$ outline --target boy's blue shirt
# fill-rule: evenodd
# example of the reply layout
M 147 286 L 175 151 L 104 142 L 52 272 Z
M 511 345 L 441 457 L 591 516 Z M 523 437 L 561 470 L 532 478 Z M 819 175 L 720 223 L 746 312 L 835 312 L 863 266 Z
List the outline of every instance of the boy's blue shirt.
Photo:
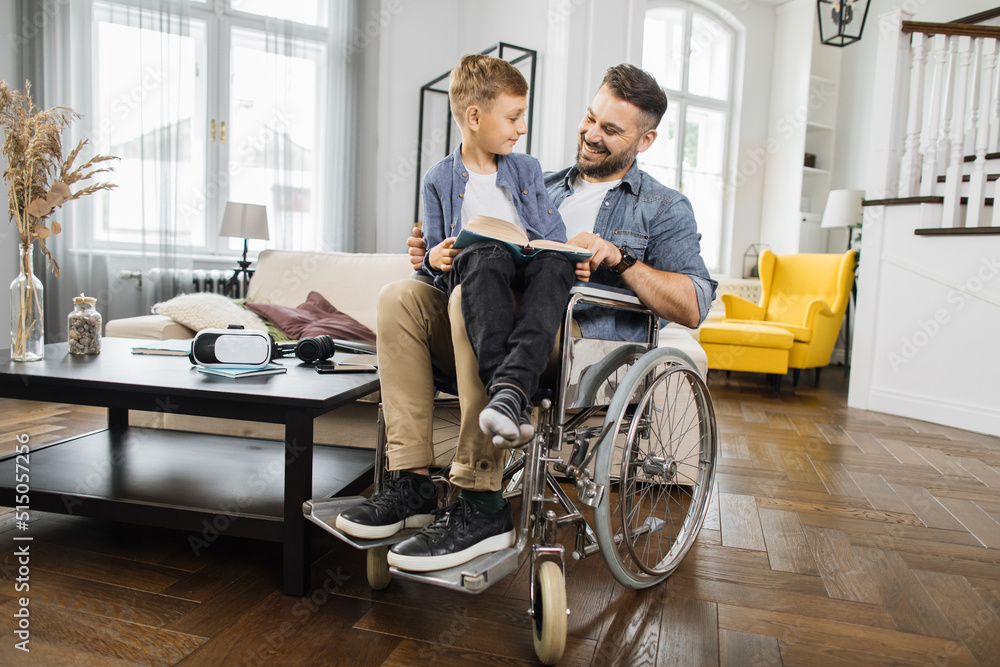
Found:
M 510 192 L 521 223 L 526 229 L 529 239 L 545 239 L 563 242 L 567 241 L 565 226 L 556 206 L 552 202 L 546 189 L 540 165 L 536 158 L 519 152 L 506 155 L 497 155 L 497 185 L 504 187 Z M 424 208 L 422 231 L 428 249 L 434 248 L 446 238 L 457 235 L 462 227 L 462 204 L 469 177 L 468 172 L 461 159 L 461 144 L 456 150 L 431 168 L 424 177 L 422 189 Z M 444 288 L 443 273 L 430 268 L 428 251 L 424 258 L 423 271 L 434 277 L 436 287 Z

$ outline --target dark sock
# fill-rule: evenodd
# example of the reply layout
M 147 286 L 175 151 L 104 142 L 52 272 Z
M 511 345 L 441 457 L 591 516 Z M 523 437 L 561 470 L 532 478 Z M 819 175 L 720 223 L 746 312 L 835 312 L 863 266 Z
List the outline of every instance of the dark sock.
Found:
M 489 514 L 494 514 L 498 512 L 503 508 L 504 500 L 501 491 L 472 491 L 461 489 L 460 495 L 476 505 L 481 512 Z
M 428 483 L 432 483 L 433 481 L 429 475 L 420 474 L 409 471 L 400 471 L 399 476 L 401 479 L 406 477 L 410 477 L 414 479 L 419 483 L 427 482 Z
M 524 423 L 524 414 L 526 406 L 522 393 L 511 387 L 503 387 L 498 390 L 492 395 L 486 409 L 492 409 L 502 414 L 515 424 Z

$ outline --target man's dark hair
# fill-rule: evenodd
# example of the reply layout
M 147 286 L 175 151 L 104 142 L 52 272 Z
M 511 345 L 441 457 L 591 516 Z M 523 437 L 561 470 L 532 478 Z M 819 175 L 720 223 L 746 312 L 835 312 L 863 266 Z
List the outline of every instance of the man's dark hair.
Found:
M 602 83 L 602 87 L 606 85 L 614 96 L 635 106 L 640 109 L 645 125 L 643 132 L 656 128 L 667 108 L 668 101 L 665 93 L 651 74 L 633 65 L 627 63 L 608 68 Z

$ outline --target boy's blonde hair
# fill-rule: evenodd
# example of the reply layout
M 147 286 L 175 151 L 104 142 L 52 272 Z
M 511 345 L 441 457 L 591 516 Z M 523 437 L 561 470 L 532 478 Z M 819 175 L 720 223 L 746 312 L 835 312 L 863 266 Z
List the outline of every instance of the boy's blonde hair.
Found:
M 463 56 L 459 63 L 451 72 L 449 92 L 452 113 L 459 125 L 464 125 L 465 112 L 470 106 L 477 105 L 488 111 L 494 101 L 504 94 L 516 97 L 523 97 L 527 95 L 528 85 L 520 71 L 508 61 L 481 54 Z

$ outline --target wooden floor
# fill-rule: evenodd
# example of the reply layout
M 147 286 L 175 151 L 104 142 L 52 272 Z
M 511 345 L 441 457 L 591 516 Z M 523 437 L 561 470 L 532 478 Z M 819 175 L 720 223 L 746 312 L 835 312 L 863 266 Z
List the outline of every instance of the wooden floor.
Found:
M 708 523 L 678 571 L 665 584 L 639 593 L 614 584 L 600 556 L 568 564 L 569 636 L 563 665 L 999 665 L 1000 657 L 1000 439 L 846 407 L 846 383 L 840 368 L 829 368 L 819 388 L 786 384 L 778 396 L 758 376 L 714 374 L 710 381 L 722 434 L 716 493 Z M 16 566 L 13 519 L 9 512 L 0 517 L 0 665 L 534 665 L 525 568 L 477 597 L 399 581 L 374 594 L 367 585 L 364 556 L 321 533 L 315 536 L 312 594 L 301 599 L 279 593 L 280 552 L 277 544 L 221 537 L 195 555 L 185 534 L 48 514 L 33 517 L 30 569 L 30 654 L 15 650 Z M 15 434 L 28 432 L 35 445 L 102 425 L 103 411 L 17 401 L 0 401 L 0 449 L 11 451 Z

